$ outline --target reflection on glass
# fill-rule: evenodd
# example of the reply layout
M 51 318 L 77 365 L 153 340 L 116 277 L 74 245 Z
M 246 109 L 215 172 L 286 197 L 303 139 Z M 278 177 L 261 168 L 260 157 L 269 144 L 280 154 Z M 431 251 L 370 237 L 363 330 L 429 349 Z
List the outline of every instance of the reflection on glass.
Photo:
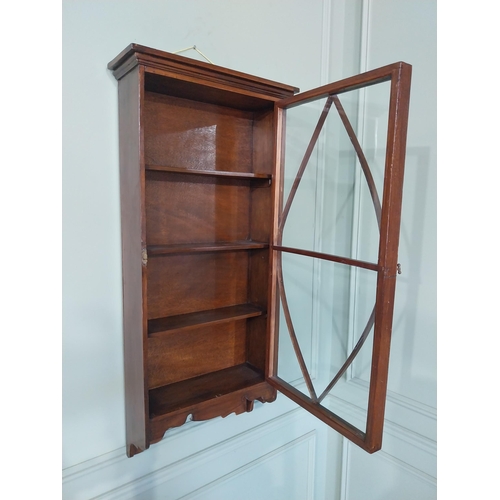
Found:
M 288 109 L 284 161 L 284 203 L 285 209 L 290 194 L 293 198 L 283 229 L 282 245 L 336 255 L 376 263 L 378 252 L 378 224 L 372 196 L 359 156 L 360 152 L 368 165 L 378 197 L 382 202 L 387 133 L 389 92 L 389 83 L 387 82 L 369 88 L 345 93 L 330 99 L 325 98 Z M 295 192 L 292 187 L 309 146 L 313 150 Z M 311 141 L 325 112 L 325 104 L 330 109 L 315 143 Z M 357 153 L 353 141 L 358 142 L 360 147 Z M 351 138 L 345 126 L 352 129 Z
M 282 265 L 284 292 L 281 302 L 279 325 L 279 343 L 278 376 L 314 400 L 346 420 L 363 429 L 366 421 L 370 375 L 373 329 L 369 320 L 375 303 L 376 281 L 376 272 L 294 254 L 282 253 Z M 342 370 L 365 330 L 367 339 L 348 368 Z M 288 308 L 293 331 L 291 336 L 285 312 Z M 359 415 L 352 414 L 352 406 L 345 401 L 352 401 Z M 294 347 L 294 334 L 299 351 Z M 308 376 L 312 385 L 312 391 L 308 386 Z M 361 416 L 362 422 L 352 421 Z M 342 376 L 336 377 L 340 370 Z M 301 366 L 300 356 L 304 362 Z M 337 382 L 332 386 L 334 378 Z
M 386 82 L 366 88 L 320 99 L 287 109 L 283 177 L 283 209 L 280 225 L 281 246 L 377 264 L 378 260 L 380 219 L 386 151 L 390 83 Z M 317 403 L 362 430 L 366 428 L 373 341 L 377 276 L 376 270 L 283 251 L 279 253 L 280 296 L 278 376 Z

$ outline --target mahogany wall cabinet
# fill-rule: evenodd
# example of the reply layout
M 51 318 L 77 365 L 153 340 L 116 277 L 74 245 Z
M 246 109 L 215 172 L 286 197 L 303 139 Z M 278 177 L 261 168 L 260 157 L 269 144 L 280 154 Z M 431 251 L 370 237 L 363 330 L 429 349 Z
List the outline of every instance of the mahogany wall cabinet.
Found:
M 132 43 L 107 65 L 118 81 L 121 207 L 122 234 L 127 455 L 133 456 L 161 439 L 167 429 L 184 424 L 188 416 L 197 421 L 252 410 L 254 401 L 272 402 L 278 389 L 370 453 L 381 447 L 397 260 L 411 66 L 401 62 L 297 95 L 297 88 Z M 367 425 L 365 431 L 357 428 L 323 406 L 304 363 L 289 312 L 283 280 L 282 257 L 286 252 L 371 270 L 376 276 L 376 303 L 362 337 L 330 385 L 341 377 L 370 332 L 374 331 Z M 380 232 L 378 260 L 372 263 L 283 245 L 282 236 L 288 213 L 327 113 L 335 105 L 356 151 L 372 195 Z M 391 82 L 383 203 L 379 199 L 366 160 L 338 96 L 345 92 L 385 81 Z M 285 109 L 320 98 L 327 99 L 286 200 L 284 196 L 281 168 L 283 164 Z M 277 375 L 279 306 L 283 309 L 287 326 L 309 393 L 303 393 Z

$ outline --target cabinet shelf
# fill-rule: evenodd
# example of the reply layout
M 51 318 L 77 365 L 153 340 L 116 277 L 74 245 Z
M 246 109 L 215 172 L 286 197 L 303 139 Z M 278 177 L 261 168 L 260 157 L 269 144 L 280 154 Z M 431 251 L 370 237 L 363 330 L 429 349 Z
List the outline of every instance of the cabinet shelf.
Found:
M 203 403 L 250 387 L 265 382 L 264 373 L 247 363 L 239 365 L 196 377 L 155 389 L 149 390 L 150 414 L 150 419 L 160 418 L 169 413 Z
M 251 304 L 240 304 L 231 306 L 210 310 L 172 316 L 150 320 L 148 322 L 148 332 L 150 337 L 157 336 L 167 332 L 172 332 L 199 326 L 212 324 L 222 323 L 260 316 L 266 314 L 263 309 Z
M 151 171 L 164 172 L 168 173 L 181 174 L 185 175 L 186 174 L 198 176 L 220 177 L 225 178 L 246 179 L 269 180 L 273 177 L 269 174 L 262 173 L 242 172 L 207 170 L 200 170 L 190 169 L 160 165 L 154 165 L 148 164 L 146 166 L 146 170 Z
M 148 256 L 156 256 L 174 254 L 211 252 L 230 251 L 239 251 L 269 248 L 269 244 L 265 242 L 249 241 L 216 242 L 210 243 L 175 244 L 173 245 L 151 245 L 147 247 Z
M 168 429 L 184 424 L 189 415 L 192 420 L 203 420 L 251 411 L 254 401 L 270 402 L 276 399 L 276 389 L 264 379 L 271 366 L 268 353 L 272 352 L 268 326 L 269 299 L 272 274 L 270 245 L 277 194 L 275 155 L 276 101 L 293 96 L 296 88 L 222 68 L 215 69 L 193 60 L 133 44 L 110 63 L 119 85 L 120 155 L 120 183 L 122 220 L 124 337 L 127 456 L 134 456 L 160 440 Z

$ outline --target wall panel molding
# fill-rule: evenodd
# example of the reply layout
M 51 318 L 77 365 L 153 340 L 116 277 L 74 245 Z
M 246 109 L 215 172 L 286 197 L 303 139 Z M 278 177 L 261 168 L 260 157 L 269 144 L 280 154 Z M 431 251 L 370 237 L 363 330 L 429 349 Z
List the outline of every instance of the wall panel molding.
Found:
M 313 268 L 312 275 L 312 290 L 311 305 L 312 309 L 311 340 L 311 359 L 309 363 L 311 380 L 316 380 L 318 372 L 320 349 L 320 310 L 318 298 L 320 294 L 321 282 L 321 261 L 313 260 L 312 264 Z M 332 24 L 332 19 L 331 17 L 333 0 L 323 0 L 322 11 L 323 16 L 321 44 L 321 65 L 318 86 L 329 82 L 330 68 L 330 61 L 332 32 L 331 28 Z M 322 228 L 323 224 L 323 213 L 321 209 L 323 205 L 325 193 L 324 187 L 325 183 L 325 153 L 321 138 L 316 148 L 316 152 L 320 159 L 319 163 L 324 168 L 320 168 L 317 174 L 316 181 L 314 199 L 315 205 L 314 228 Z M 322 244 L 322 231 L 315 229 L 314 240 L 315 248 L 321 248 Z
M 407 427 L 406 422 L 412 422 L 411 430 L 435 441 L 436 437 L 437 409 L 427 405 L 413 398 L 410 398 L 396 392 L 388 390 L 386 402 L 386 420 L 403 427 Z M 355 377 L 348 380 L 346 383 L 350 388 L 350 390 L 359 390 L 366 392 L 369 386 L 368 381 Z M 418 415 L 418 419 L 415 419 L 415 415 Z
M 399 500 L 403 498 L 407 500 L 427 500 L 434 499 L 437 483 L 435 476 L 428 474 L 420 469 L 382 450 L 373 455 L 365 455 L 351 443 L 344 441 L 344 469 L 343 473 L 340 500 L 366 500 L 366 491 L 370 490 L 370 500 Z
M 391 354 L 397 362 L 392 374 L 397 392 L 389 390 L 387 394 L 383 443 L 382 450 L 372 455 L 363 454 L 359 449 L 344 439 L 342 454 L 342 466 L 340 500 L 430 500 L 436 498 L 437 474 L 437 440 L 436 433 L 437 411 L 435 407 L 428 404 L 431 400 L 426 392 L 427 385 L 410 383 L 419 377 L 432 382 L 433 366 L 424 357 L 423 339 L 432 339 L 432 332 L 423 329 L 418 331 L 404 330 L 401 335 L 413 333 L 414 337 L 407 341 L 416 343 L 416 348 L 401 349 L 401 336 Z M 401 4 L 395 1 L 377 3 L 370 0 L 360 0 L 359 71 L 364 72 L 380 65 L 380 61 L 407 60 L 414 65 L 414 82 L 412 86 L 412 99 L 426 105 L 423 97 L 426 90 L 422 85 L 422 73 L 429 65 L 424 55 L 420 55 L 414 48 L 420 46 L 419 40 L 425 45 L 426 37 L 432 37 L 432 33 L 421 29 L 425 22 L 423 13 L 431 7 L 420 7 L 419 2 L 407 0 Z M 356 377 L 350 371 L 348 380 L 344 380 L 329 402 L 328 407 L 347 416 L 351 422 L 363 429 L 366 421 L 366 408 L 362 408 L 360 402 L 365 401 L 369 382 Z M 414 300 L 404 312 L 414 319 L 416 314 L 427 314 Z M 415 134 L 426 128 L 425 122 L 415 119 L 411 123 Z M 415 211 L 414 217 L 424 223 L 420 205 Z M 402 41 L 400 46 L 389 44 L 394 37 Z M 422 284 L 407 274 L 412 280 L 411 286 L 418 287 Z M 399 23 L 391 38 L 391 23 Z M 424 136 L 427 141 L 434 141 L 432 137 Z M 424 278 L 431 280 L 433 276 L 429 274 Z M 401 370 L 401 365 L 411 368 Z M 432 107 L 424 109 L 434 112 Z M 419 323 L 414 328 L 422 328 Z M 430 280 L 427 285 L 434 286 Z M 416 252 L 414 257 L 421 258 Z M 427 165 L 418 165 L 421 169 Z M 410 189 L 416 189 L 412 184 Z M 420 192 L 421 197 L 426 193 Z
M 125 447 L 63 470 L 63 498 L 74 500 L 91 498 L 104 500 L 139 499 L 146 492 L 165 487 L 173 494 L 167 498 L 181 498 L 222 478 L 231 478 L 238 470 L 243 471 L 259 465 L 259 460 L 270 459 L 278 453 L 284 453 L 306 440 L 308 448 L 308 491 L 313 499 L 315 471 L 316 435 L 318 424 L 314 419 L 292 402 L 281 396 L 273 405 L 256 404 L 254 411 L 259 417 L 252 420 L 247 418 L 250 414 L 229 417 L 201 422 L 191 422 L 171 432 L 159 443 L 146 452 L 130 459 L 126 457 Z
M 300 500 L 312 500 L 314 497 L 314 477 L 316 441 L 317 434 L 316 431 L 311 431 L 301 437 L 287 443 L 264 455 L 263 455 L 228 474 L 219 478 L 190 494 L 180 500 L 204 500 L 207 498 L 212 498 L 222 484 L 237 479 L 242 479 L 245 474 L 266 464 L 266 462 L 273 462 L 276 458 L 289 453 L 304 444 L 306 448 L 306 460 L 301 460 L 302 469 L 296 471 L 298 474 L 305 473 L 306 485 L 306 497 L 300 497 Z M 260 496 L 265 495 L 265 484 L 259 483 L 258 486 Z M 298 450 L 303 458 L 302 450 Z M 249 484 L 244 479 L 243 484 Z M 272 463 L 268 466 L 273 467 Z
M 435 477 L 437 446 L 436 440 L 425 433 L 420 433 L 414 429 L 425 429 L 432 426 L 432 422 L 419 422 L 418 416 L 412 415 L 412 428 L 408 427 L 402 422 L 395 422 L 386 418 L 384 425 L 384 437 L 381 451 L 398 459 L 404 461 L 428 475 Z M 364 409 L 351 403 L 347 399 L 329 395 L 327 405 L 333 411 L 338 410 L 360 429 L 364 429 L 366 416 Z M 388 410 L 392 405 L 397 407 L 397 402 L 389 401 L 386 407 Z M 417 457 L 422 457 L 420 466 L 416 465 L 418 462 Z M 427 416 L 422 416 L 422 419 L 427 419 Z
M 386 419 L 384 427 L 384 433 L 382 449 L 372 455 L 365 454 L 344 438 L 342 453 L 342 467 L 340 493 L 340 500 L 352 500 L 359 498 L 351 495 L 351 481 L 359 481 L 366 474 L 377 474 L 377 471 L 384 471 L 382 475 L 401 477 L 401 474 L 419 483 L 426 483 L 421 487 L 426 491 L 436 490 L 437 446 L 436 441 L 407 427 Z M 365 426 L 366 413 L 363 409 L 342 398 L 329 396 L 328 407 L 339 409 L 343 416 L 347 416 L 349 421 L 361 428 Z M 426 423 L 418 425 L 419 415 L 412 414 L 411 419 L 412 425 L 417 421 L 416 427 L 424 428 L 433 426 Z M 388 413 L 396 413 L 390 410 L 391 405 L 398 406 L 397 401 L 388 401 Z M 347 383 L 344 385 L 353 389 L 355 384 Z M 428 416 L 422 416 L 423 420 Z M 368 483 L 370 478 L 365 479 Z

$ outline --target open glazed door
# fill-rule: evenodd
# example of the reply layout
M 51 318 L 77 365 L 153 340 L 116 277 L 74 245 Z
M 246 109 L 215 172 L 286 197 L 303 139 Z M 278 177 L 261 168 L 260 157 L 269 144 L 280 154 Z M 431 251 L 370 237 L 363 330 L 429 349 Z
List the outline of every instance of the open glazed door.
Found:
M 397 260 L 400 226 L 404 167 L 411 73 L 411 65 L 400 62 L 278 101 L 276 105 L 276 182 L 279 187 L 274 199 L 274 226 L 271 245 L 272 280 L 269 301 L 275 305 L 269 318 L 271 346 L 268 382 L 303 407 L 369 453 L 381 449 L 387 386 L 396 279 L 401 270 Z

